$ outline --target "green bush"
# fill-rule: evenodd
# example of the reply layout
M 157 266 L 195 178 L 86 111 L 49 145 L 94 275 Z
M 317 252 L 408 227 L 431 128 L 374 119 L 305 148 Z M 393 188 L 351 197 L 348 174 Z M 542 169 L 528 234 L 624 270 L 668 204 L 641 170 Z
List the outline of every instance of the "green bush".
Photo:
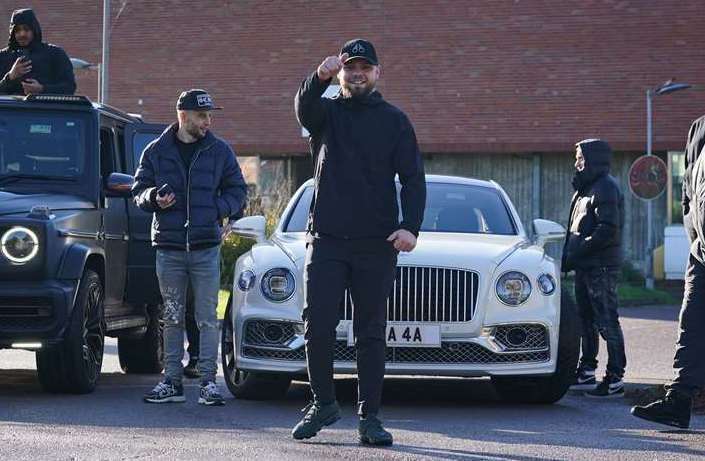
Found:
M 251 239 L 244 238 L 236 235 L 230 234 L 222 244 L 221 255 L 221 279 L 220 281 L 221 287 L 230 289 L 233 278 L 234 267 L 237 260 L 240 256 L 250 250 L 255 241 Z
M 289 193 L 290 188 L 289 183 L 283 180 L 278 180 L 268 195 L 259 194 L 254 187 L 250 187 L 247 207 L 243 216 L 264 216 L 266 220 L 265 236 L 269 237 L 275 229 L 279 219 L 290 198 Z M 225 239 L 222 245 L 221 256 L 221 287 L 229 290 L 233 280 L 233 274 L 235 263 L 240 256 L 250 250 L 256 241 L 232 234 Z
M 633 284 L 643 285 L 645 280 L 643 274 L 632 266 L 629 262 L 625 262 L 622 266 L 620 281 L 628 283 Z

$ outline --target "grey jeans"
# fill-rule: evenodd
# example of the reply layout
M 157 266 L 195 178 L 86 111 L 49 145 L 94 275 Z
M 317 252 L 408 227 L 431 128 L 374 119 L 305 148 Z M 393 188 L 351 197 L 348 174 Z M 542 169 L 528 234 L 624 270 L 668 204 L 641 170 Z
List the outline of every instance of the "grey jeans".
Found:
M 206 249 L 187 252 L 175 250 L 158 249 L 156 253 L 156 270 L 164 305 L 164 341 L 166 366 L 165 374 L 174 384 L 180 384 L 183 378 L 184 330 L 187 290 L 189 283 L 193 289 L 195 318 L 200 334 L 200 346 L 198 366 L 203 381 L 215 381 L 217 369 L 218 340 L 217 317 L 216 313 L 220 280 L 220 245 Z

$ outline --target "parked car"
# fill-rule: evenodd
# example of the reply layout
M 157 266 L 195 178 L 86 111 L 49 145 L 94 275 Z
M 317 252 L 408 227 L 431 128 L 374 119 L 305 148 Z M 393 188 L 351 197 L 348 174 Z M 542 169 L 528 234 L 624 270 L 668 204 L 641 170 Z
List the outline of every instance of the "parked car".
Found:
M 162 330 L 159 320 L 161 301 L 154 269 L 154 254 L 150 242 L 150 215 L 136 208 L 130 196 L 132 176 L 144 146 L 161 132 L 162 126 L 146 124 L 140 118 L 94 102 L 83 96 L 36 95 L 26 97 L 0 96 L 0 348 L 36 350 L 38 378 L 44 389 L 54 392 L 86 393 L 94 390 L 101 371 L 105 335 L 117 337 L 120 363 L 125 372 L 159 372 L 163 369 Z
M 395 282 L 387 301 L 387 375 L 416 375 L 472 377 L 490 376 L 499 396 L 510 401 L 550 403 L 562 398 L 573 379 L 578 357 L 579 339 L 574 304 L 560 290 L 560 262 L 546 254 L 546 243 L 563 240 L 566 231 L 557 223 L 539 219 L 533 222 L 533 237 L 529 238 L 509 197 L 497 183 L 456 177 L 427 175 L 427 200 L 425 215 L 415 251 L 399 255 Z M 245 217 L 233 225 L 235 233 L 258 240 L 256 244 L 236 261 L 231 299 L 227 306 L 222 334 L 222 362 L 227 387 L 239 398 L 271 398 L 284 394 L 293 378 L 305 378 L 306 368 L 302 318 L 306 222 L 314 189 L 311 179 L 295 192 L 270 239 L 265 238 L 264 216 Z M 334 368 L 336 373 L 356 374 L 356 355 L 352 333 L 354 303 L 347 290 L 337 307 L 342 318 L 338 326 Z

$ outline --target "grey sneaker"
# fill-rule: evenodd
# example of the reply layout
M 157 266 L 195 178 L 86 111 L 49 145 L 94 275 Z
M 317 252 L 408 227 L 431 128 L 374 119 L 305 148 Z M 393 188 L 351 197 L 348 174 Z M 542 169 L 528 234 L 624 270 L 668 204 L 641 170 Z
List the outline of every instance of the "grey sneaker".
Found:
M 370 415 L 365 418 L 361 418 L 359 422 L 359 438 L 361 443 L 369 445 L 380 446 L 388 446 L 393 444 L 393 435 L 384 429 L 380 420 L 375 416 Z
M 310 403 L 301 411 L 305 413 L 303 419 L 292 429 L 292 435 L 294 439 L 299 440 L 311 438 L 315 436 L 323 427 L 331 425 L 340 419 L 340 407 L 336 401 L 329 404 L 322 405 L 315 401 Z
M 180 403 L 186 401 L 183 391 L 183 386 L 180 384 L 173 384 L 169 378 L 165 378 L 164 381 L 160 382 L 149 392 L 143 396 L 143 400 L 148 403 L 169 403 L 176 402 Z
M 211 381 L 201 383 L 198 404 L 209 406 L 221 406 L 225 405 L 225 400 L 219 392 L 219 390 L 215 382 Z

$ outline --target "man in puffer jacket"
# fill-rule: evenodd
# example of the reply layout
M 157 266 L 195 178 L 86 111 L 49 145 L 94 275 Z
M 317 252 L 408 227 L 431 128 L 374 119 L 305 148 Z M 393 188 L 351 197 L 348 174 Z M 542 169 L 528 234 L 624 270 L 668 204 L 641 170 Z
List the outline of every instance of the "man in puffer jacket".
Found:
M 178 122 L 170 126 L 161 136 L 146 147 L 142 155 L 132 191 L 137 205 L 142 210 L 153 213 L 152 232 L 152 243 L 156 248 L 156 270 L 164 304 L 166 377 L 144 396 L 145 401 L 151 403 L 185 402 L 182 383 L 183 373 L 184 316 L 188 283 L 193 288 L 194 308 L 197 325 L 200 332 L 198 367 L 202 379 L 198 403 L 206 405 L 222 405 L 224 401 L 216 386 L 217 356 L 219 343 L 216 313 L 220 280 L 220 245 L 224 232 L 221 224 L 224 219 L 239 214 L 245 201 L 247 188 L 233 151 L 228 144 L 210 133 L 211 111 L 216 110 L 208 93 L 203 90 L 196 89 L 182 92 L 177 103 Z
M 590 397 L 620 397 L 624 395 L 623 380 L 626 363 L 624 340 L 618 314 L 617 281 L 622 261 L 621 235 L 624 219 L 624 199 L 617 182 L 609 173 L 612 153 L 609 143 L 598 139 L 587 139 L 576 144 L 576 171 L 573 183 L 576 192 L 571 203 L 570 218 L 563 255 L 563 272 L 575 269 L 575 293 L 582 325 L 582 337 L 581 360 L 572 390 L 585 390 Z M 598 386 L 595 376 L 600 334 L 607 343 L 608 356 L 607 373 Z

